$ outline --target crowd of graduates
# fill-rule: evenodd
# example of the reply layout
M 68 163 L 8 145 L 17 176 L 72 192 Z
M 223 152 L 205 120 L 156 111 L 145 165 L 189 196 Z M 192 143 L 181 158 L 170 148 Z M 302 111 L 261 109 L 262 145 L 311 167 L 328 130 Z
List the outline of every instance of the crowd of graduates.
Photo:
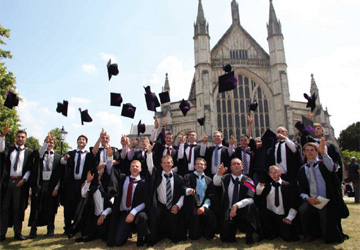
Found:
M 275 133 L 268 130 L 260 137 L 253 139 L 250 134 L 253 119 L 248 116 L 249 127 L 248 134 L 225 141 L 220 131 L 213 132 L 211 144 L 206 134 L 199 141 L 195 131 L 180 132 L 177 145 L 173 145 L 175 140 L 174 135 L 166 130 L 166 118 L 161 125 L 155 117 L 155 127 L 150 136 L 131 141 L 125 134 L 121 139 L 122 149 L 111 147 L 110 136 L 103 129 L 96 144 L 89 151 L 85 150 L 88 140 L 84 134 L 77 138 L 77 149 L 68 152 L 62 156 L 54 152 L 55 138 L 49 134 L 40 150 L 32 151 L 24 147 L 27 136 L 26 131 L 18 130 L 16 136 L 16 146 L 5 147 L 6 134 L 12 129 L 6 126 L 3 130 L 0 140 L 1 166 L 1 241 L 5 241 L 8 228 L 13 226 L 16 241 L 26 239 L 21 233 L 25 210 L 31 193 L 30 215 L 28 225 L 31 229 L 28 238 L 36 238 L 38 226 L 47 226 L 47 237 L 54 236 L 55 218 L 60 203 L 64 208 L 64 234 L 78 242 L 86 242 L 100 238 L 110 246 L 120 246 L 125 244 L 131 235 L 137 234 L 137 246 L 152 246 L 166 237 L 174 243 L 189 239 L 196 240 L 202 237 L 211 241 L 218 233 L 222 242 L 235 242 L 237 230 L 245 233 L 246 244 L 252 245 L 254 241 L 271 240 L 280 237 L 286 241 L 299 241 L 308 242 L 316 238 L 322 238 L 326 243 L 341 242 L 348 238 L 341 228 L 341 219 L 348 217 L 349 212 L 342 198 L 341 184 L 343 171 L 341 157 L 335 146 L 325 141 L 323 127 L 316 123 L 312 124 L 314 131 L 313 136 L 300 129 L 297 141 L 289 140 L 287 128 L 279 127 Z

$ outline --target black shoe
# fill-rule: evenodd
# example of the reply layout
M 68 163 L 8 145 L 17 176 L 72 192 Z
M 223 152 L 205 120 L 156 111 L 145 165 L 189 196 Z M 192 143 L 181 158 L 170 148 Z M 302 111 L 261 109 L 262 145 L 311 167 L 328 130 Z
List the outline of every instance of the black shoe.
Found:
M 26 240 L 26 239 L 23 235 L 19 234 L 17 235 L 15 235 L 14 238 L 16 240 L 21 240 L 19 241 Z
M 71 233 L 69 233 L 67 234 L 68 238 L 69 239 L 74 237 L 75 236 Z
M 85 242 L 84 239 L 84 237 L 78 237 L 80 238 L 76 238 L 75 241 L 76 242 Z
M 2 242 L 2 241 L 6 240 L 6 239 L 5 235 L 1 235 L 0 238 L 0 242 Z
M 144 246 L 145 243 L 143 239 L 141 238 L 143 237 L 138 237 L 136 245 L 137 247 L 141 247 Z
M 48 231 L 46 235 L 45 236 L 45 237 L 49 237 L 54 236 L 54 231 Z
M 251 245 L 254 244 L 254 241 L 252 237 L 246 237 L 246 243 L 247 245 Z
M 29 239 L 33 239 L 37 237 L 37 232 L 36 228 L 32 228 L 28 237 Z

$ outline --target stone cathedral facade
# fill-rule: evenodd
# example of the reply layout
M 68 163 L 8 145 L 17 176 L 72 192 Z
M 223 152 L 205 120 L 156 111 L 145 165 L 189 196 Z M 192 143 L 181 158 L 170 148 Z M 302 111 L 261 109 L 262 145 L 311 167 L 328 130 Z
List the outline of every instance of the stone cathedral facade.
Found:
M 247 134 L 247 116 L 249 112 L 247 105 L 256 100 L 259 105 L 256 112 L 251 112 L 254 119 L 252 133 L 253 137 L 261 136 L 268 127 L 275 132 L 278 126 L 283 126 L 288 129 L 290 136 L 294 136 L 296 132 L 294 124 L 301 119 L 301 115 L 306 115 L 309 110 L 304 102 L 290 101 L 289 86 L 283 36 L 280 22 L 277 18 L 273 4 L 270 0 L 269 11 L 269 20 L 267 26 L 268 53 L 256 42 L 241 24 L 238 5 L 236 1 L 232 0 L 230 8 L 233 21 L 228 29 L 214 47 L 210 49 L 210 40 L 209 27 L 201 0 L 199 0 L 197 17 L 194 26 L 194 44 L 195 70 L 188 98 L 191 109 L 184 118 L 179 108 L 179 102 L 168 103 L 161 106 L 161 111 L 156 113 L 158 117 L 166 117 L 168 124 L 167 130 L 172 131 L 175 137 L 182 131 L 196 130 L 199 141 L 204 133 L 209 136 L 210 141 L 213 132 L 219 130 L 223 132 L 226 140 L 233 134 L 237 140 L 241 134 Z M 313 113 L 315 122 L 321 122 L 326 129 L 326 135 L 329 140 L 336 143 L 333 129 L 330 124 L 328 111 L 322 108 L 320 101 L 319 94 L 313 75 L 311 74 L 310 91 L 318 93 L 317 106 Z M 224 73 L 222 66 L 230 63 L 238 79 L 238 86 L 233 90 L 218 94 L 218 77 Z M 171 86 L 167 73 L 163 90 L 171 92 Z M 205 116 L 205 125 L 201 127 L 196 120 Z

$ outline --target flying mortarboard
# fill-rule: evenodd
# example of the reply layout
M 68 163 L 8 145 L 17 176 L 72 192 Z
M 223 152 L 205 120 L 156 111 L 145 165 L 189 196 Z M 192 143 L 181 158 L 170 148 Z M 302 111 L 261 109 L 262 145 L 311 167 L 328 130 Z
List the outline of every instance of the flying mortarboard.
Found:
M 187 112 L 190 110 L 190 106 L 189 102 L 184 100 L 183 98 L 179 106 L 179 107 L 183 114 L 183 116 L 186 116 Z
M 236 88 L 237 84 L 237 79 L 234 74 L 234 73 L 235 72 L 230 70 L 232 69 L 230 64 L 226 64 L 228 65 L 223 66 L 223 70 L 227 73 L 226 74 L 219 76 L 219 93 L 220 93 L 231 90 Z
M 309 96 L 305 93 L 304 94 L 305 100 L 306 98 L 308 102 L 307 103 L 306 107 L 310 107 L 311 108 L 311 112 L 313 112 L 313 111 L 316 107 L 316 102 L 315 104 L 317 97 L 317 96 L 314 92 L 311 97 Z
M 160 105 L 159 101 L 155 93 L 151 92 L 150 86 L 146 86 L 148 87 L 144 87 L 146 93 L 145 94 L 145 98 L 147 106 L 147 109 L 151 111 L 156 111 L 156 107 L 159 107 Z
M 15 106 L 18 106 L 19 100 L 19 99 L 16 94 L 10 91 L 8 91 L 6 101 L 5 99 L 4 106 L 5 106 L 9 108 L 10 109 L 11 109 Z
M 109 82 L 111 78 L 114 74 L 115 76 L 119 74 L 118 65 L 116 63 L 112 64 L 111 63 L 111 59 L 109 59 L 107 66 L 108 74 Z
M 123 100 L 121 94 L 119 93 L 110 93 L 110 105 L 113 106 L 118 106 L 120 107 Z
M 133 119 L 135 115 L 136 107 L 135 108 L 132 104 L 128 103 L 125 103 L 127 104 L 123 104 L 121 115 L 121 116 L 128 117 Z
M 84 122 L 92 122 L 92 119 L 88 113 L 88 110 L 87 109 L 83 111 L 82 111 L 80 107 L 79 109 L 81 116 L 81 122 L 83 126 L 84 124 Z
M 252 111 L 255 112 L 258 106 L 258 103 L 255 101 L 253 102 L 252 103 L 248 105 L 249 109 L 249 114 L 251 110 Z
M 205 116 L 202 118 L 197 119 L 197 123 L 198 122 L 200 126 L 204 126 L 205 120 Z
M 140 133 L 144 134 L 146 129 L 145 124 L 140 122 L 142 121 L 140 120 L 137 126 L 138 131 L 138 135 L 139 137 Z
M 262 145 L 266 148 L 273 148 L 276 143 L 277 139 L 276 134 L 269 129 L 267 129 L 264 133 L 261 138 L 262 142 Z
M 170 92 L 167 91 L 159 93 L 160 100 L 161 104 L 163 104 L 169 102 L 170 102 L 170 98 L 169 93 Z
M 67 117 L 68 107 L 68 101 L 63 100 L 63 103 L 58 102 L 57 105 L 57 109 L 55 110 L 59 113 L 63 113 L 61 114 L 64 115 L 66 117 Z

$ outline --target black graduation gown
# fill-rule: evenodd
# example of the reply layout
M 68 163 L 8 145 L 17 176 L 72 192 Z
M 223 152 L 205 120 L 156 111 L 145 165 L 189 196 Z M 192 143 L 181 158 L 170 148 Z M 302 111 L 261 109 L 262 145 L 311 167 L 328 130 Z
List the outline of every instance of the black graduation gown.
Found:
M 2 153 L 1 153 L 4 164 L 1 165 L 2 173 L 0 180 L 0 185 L 1 203 L 2 205 L 6 193 L 9 181 L 10 175 L 10 168 L 11 164 L 10 161 L 10 157 L 11 153 L 15 150 L 15 146 L 11 146 L 4 149 L 6 150 Z M 23 221 L 24 219 L 24 213 L 28 205 L 29 189 L 29 183 L 25 182 L 21 189 L 20 199 L 19 206 L 19 219 Z M 22 171 L 22 177 L 27 171 L 31 171 L 33 167 L 33 152 L 29 149 L 26 148 L 25 150 L 23 170 Z M 12 222 L 13 216 L 10 214 L 9 216 L 8 227 L 12 227 Z M 10 211 L 11 214 L 11 208 Z
M 50 213 L 55 214 L 57 213 L 57 209 L 59 205 L 59 191 L 57 197 L 52 197 L 52 192 L 60 179 L 63 172 L 63 168 L 66 167 L 60 163 L 61 157 L 58 153 L 54 153 L 53 167 L 50 179 L 46 190 L 43 189 L 43 180 L 42 175 L 43 167 L 43 158 L 39 158 L 39 152 L 35 150 L 34 155 L 34 167 L 29 181 L 31 186 L 32 191 L 31 198 L 31 211 L 28 224 L 31 227 L 36 220 L 36 226 L 43 226 L 48 224 L 48 218 Z

